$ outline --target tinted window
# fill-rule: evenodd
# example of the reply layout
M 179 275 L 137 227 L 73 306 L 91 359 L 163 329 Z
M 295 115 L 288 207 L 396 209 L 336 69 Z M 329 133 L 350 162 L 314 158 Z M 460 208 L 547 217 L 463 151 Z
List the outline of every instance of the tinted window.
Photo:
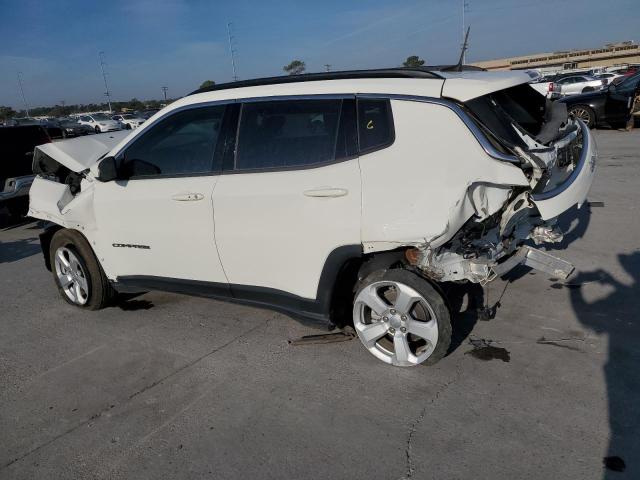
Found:
M 214 153 L 220 130 L 225 109 L 224 105 L 211 107 L 196 108 L 176 113 L 154 125 L 130 146 L 126 149 L 121 167 L 124 177 L 138 176 L 206 173 L 212 170 Z
M 342 100 L 297 100 L 295 101 L 278 101 L 247 103 L 242 106 L 236 164 L 236 169 L 252 169 L 277 168 L 312 165 L 335 160 L 336 143 Z
M 358 99 L 358 125 L 360 152 L 381 148 L 392 143 L 394 138 L 391 109 L 389 100 L 383 99 Z

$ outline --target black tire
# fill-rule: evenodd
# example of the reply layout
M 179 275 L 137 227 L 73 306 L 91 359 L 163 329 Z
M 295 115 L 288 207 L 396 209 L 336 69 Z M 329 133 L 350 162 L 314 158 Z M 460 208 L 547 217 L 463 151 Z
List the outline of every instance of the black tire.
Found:
M 130 124 L 125 124 L 125 129 L 127 130 L 131 130 L 132 128 Z
M 425 279 L 414 273 L 401 268 L 386 270 L 380 270 L 373 272 L 358 282 L 355 288 L 356 293 L 354 298 L 357 298 L 360 292 L 366 287 L 374 282 L 383 281 L 391 281 L 407 285 L 415 290 L 429 303 L 435 314 L 438 327 L 438 340 L 435 348 L 429 357 L 419 365 L 434 365 L 439 361 L 447 354 L 451 341 L 452 331 L 450 315 L 446 300 L 438 288 Z
M 595 90 L 593 87 L 585 87 L 582 91 L 581 93 L 586 93 L 591 92 Z
M 96 134 L 101 133 L 101 130 L 99 126 L 95 126 L 95 132 Z
M 49 256 L 52 268 L 53 277 L 60 294 L 65 301 L 74 306 L 88 310 L 97 310 L 106 307 L 111 301 L 115 293 L 101 267 L 91 247 L 83 235 L 77 231 L 68 229 L 61 229 L 55 233 L 51 241 L 49 251 Z M 86 303 L 82 305 L 72 302 L 65 293 L 56 274 L 55 257 L 55 253 L 61 247 L 65 247 L 74 253 L 86 274 L 86 278 L 88 286 L 88 297 Z
M 595 112 L 589 107 L 585 105 L 574 105 L 569 108 L 568 113 L 573 116 L 582 120 L 589 128 L 593 128 L 595 126 L 596 120 Z

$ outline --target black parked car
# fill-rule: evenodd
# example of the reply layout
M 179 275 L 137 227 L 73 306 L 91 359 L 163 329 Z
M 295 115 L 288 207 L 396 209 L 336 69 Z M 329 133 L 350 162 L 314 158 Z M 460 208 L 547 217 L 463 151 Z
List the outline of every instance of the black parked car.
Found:
M 95 133 L 93 129 L 89 126 L 78 123 L 77 120 L 69 118 L 62 118 L 57 120 L 58 124 L 62 129 L 64 133 L 65 137 L 75 137 Z
M 35 146 L 51 142 L 50 138 L 45 127 L 33 122 L 23 121 L 29 125 L 17 126 L 6 126 L 0 127 L 0 208 L 7 207 L 11 216 L 18 217 L 27 213 L 28 207 L 28 194 L 30 186 L 34 178 L 32 167 L 34 150 Z M 8 125 L 16 125 L 17 121 L 9 121 Z
M 50 120 L 39 120 L 32 118 L 25 117 L 23 118 L 16 118 L 10 119 L 5 122 L 6 126 L 42 126 L 46 131 L 50 139 L 60 139 L 65 137 L 62 130 L 57 123 Z
M 557 101 L 567 104 L 568 113 L 582 120 L 590 127 L 608 125 L 612 127 L 624 127 L 630 121 L 637 99 L 640 94 L 640 71 L 618 82 L 611 83 L 607 88 L 598 92 L 592 92 L 565 97 Z

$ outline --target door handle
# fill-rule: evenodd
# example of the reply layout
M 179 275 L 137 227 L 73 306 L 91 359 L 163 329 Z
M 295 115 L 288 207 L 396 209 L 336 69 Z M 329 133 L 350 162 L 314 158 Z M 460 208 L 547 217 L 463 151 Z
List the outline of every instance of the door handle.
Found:
M 347 196 L 345 195 L 349 194 L 347 189 L 339 188 L 335 188 L 329 187 L 327 188 L 311 189 L 303 192 L 305 196 L 312 197 L 322 197 L 326 198 Z
M 198 201 L 203 199 L 204 195 L 200 193 L 184 193 L 180 194 L 176 194 L 171 197 L 175 201 Z

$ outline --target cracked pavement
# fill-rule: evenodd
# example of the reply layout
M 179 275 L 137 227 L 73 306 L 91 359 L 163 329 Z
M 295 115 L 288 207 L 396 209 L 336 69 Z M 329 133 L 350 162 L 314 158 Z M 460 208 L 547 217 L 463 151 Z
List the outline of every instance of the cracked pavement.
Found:
M 514 274 L 493 320 L 481 322 L 471 310 L 455 315 L 453 352 L 436 366 L 398 369 L 375 360 L 356 340 L 332 344 L 292 346 L 286 340 L 319 331 L 278 313 L 233 304 L 164 293 L 150 293 L 98 312 L 82 312 L 67 305 L 58 295 L 38 251 L 38 223 L 28 222 L 0 230 L 0 479 L 109 478 L 403 479 L 511 478 L 620 479 L 640 478 L 637 400 L 640 392 L 637 310 L 640 269 L 638 210 L 640 203 L 640 132 L 596 131 L 601 158 L 590 200 L 605 204 L 582 209 L 574 222 L 561 221 L 573 243 L 561 245 L 557 254 L 574 263 L 578 271 L 566 284 L 523 268 Z M 625 473 L 611 472 L 602 468 L 605 456 L 620 456 L 626 463 Z M 477 347 L 508 350 L 507 356 L 465 354 Z M 496 302 L 506 283 L 500 280 L 489 288 L 489 303 Z

